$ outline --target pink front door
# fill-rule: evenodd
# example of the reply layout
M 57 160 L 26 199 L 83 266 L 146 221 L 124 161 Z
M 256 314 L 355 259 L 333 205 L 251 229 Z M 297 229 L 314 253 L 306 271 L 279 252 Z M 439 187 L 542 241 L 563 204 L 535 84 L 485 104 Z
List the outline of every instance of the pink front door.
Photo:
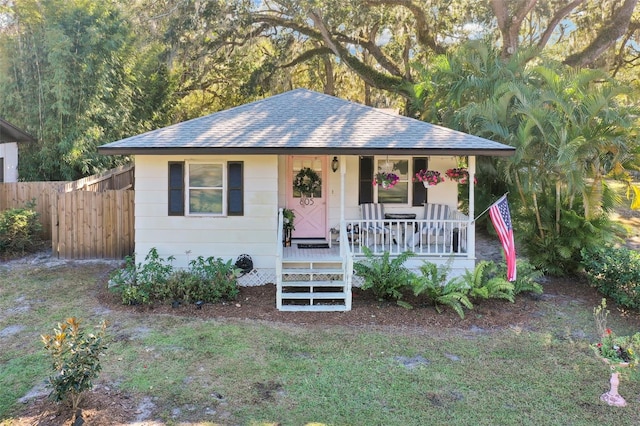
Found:
M 327 235 L 327 210 L 326 202 L 327 198 L 326 183 L 327 178 L 326 169 L 326 157 L 322 156 L 289 156 L 287 163 L 286 203 L 288 208 L 293 210 L 295 214 L 293 238 L 325 238 Z M 303 194 L 293 189 L 293 180 L 300 171 L 306 168 L 311 169 L 320 178 L 321 183 L 318 189 L 312 194 Z

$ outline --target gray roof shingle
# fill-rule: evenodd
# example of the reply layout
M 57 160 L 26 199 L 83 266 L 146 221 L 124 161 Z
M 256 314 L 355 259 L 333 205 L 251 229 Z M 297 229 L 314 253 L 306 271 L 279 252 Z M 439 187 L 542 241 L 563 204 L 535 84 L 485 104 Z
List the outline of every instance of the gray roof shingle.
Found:
M 98 151 L 104 154 L 244 153 L 250 154 L 291 152 L 313 154 L 329 153 L 334 154 L 381 154 L 400 153 L 414 155 L 442 154 L 461 155 L 512 155 L 514 148 L 493 141 L 355 103 L 305 89 L 297 89 L 261 100 L 124 139 L 101 146 Z

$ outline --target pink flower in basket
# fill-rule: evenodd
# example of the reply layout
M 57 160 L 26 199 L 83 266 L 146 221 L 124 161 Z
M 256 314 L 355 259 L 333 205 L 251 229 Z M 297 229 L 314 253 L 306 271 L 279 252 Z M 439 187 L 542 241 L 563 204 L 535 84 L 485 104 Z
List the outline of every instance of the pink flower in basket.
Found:
M 418 182 L 422 182 L 426 186 L 433 186 L 438 184 L 444 181 L 444 179 L 439 171 L 431 170 L 427 170 L 421 169 L 415 174 L 414 181 Z
M 445 173 L 447 177 L 451 180 L 459 183 L 464 184 L 468 183 L 469 178 L 469 174 L 467 168 L 461 167 L 463 168 L 454 168 L 448 169 Z M 477 180 L 474 176 L 474 183 L 477 183 Z
M 383 187 L 384 189 L 388 189 L 392 188 L 396 185 L 399 180 L 399 176 L 393 173 L 378 172 L 375 176 L 373 182 L 374 187 L 377 185 Z

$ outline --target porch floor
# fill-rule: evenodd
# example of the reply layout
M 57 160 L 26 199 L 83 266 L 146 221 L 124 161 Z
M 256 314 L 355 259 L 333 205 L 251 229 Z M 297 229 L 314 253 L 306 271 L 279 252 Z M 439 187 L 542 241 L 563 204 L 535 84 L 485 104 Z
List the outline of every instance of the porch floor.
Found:
M 340 247 L 338 243 L 333 242 L 330 248 L 309 248 L 303 249 L 298 247 L 298 244 L 311 243 L 328 243 L 322 240 L 317 241 L 299 240 L 294 239 L 292 242 L 290 247 L 283 247 L 283 260 L 288 261 L 323 260 L 330 260 L 341 261 L 340 254 Z

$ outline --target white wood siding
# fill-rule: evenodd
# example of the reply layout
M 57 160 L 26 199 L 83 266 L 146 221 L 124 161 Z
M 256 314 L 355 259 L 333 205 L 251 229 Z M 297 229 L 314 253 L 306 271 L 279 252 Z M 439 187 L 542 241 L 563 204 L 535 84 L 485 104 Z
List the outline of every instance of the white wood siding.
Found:
M 234 260 L 242 253 L 250 254 L 255 268 L 275 268 L 275 253 L 278 198 L 277 156 L 268 156 L 204 156 L 186 159 L 179 156 L 136 156 L 135 161 L 135 175 L 136 180 L 135 213 L 136 251 L 137 261 L 142 261 L 151 248 L 155 247 L 163 259 L 173 255 L 176 259 L 172 264 L 177 267 L 186 267 L 189 261 L 199 256 Z M 214 217 L 182 216 L 168 216 L 168 161 L 244 161 L 244 216 Z
M 13 142 L 9 143 L 0 143 L 0 158 L 3 158 L 4 167 L 3 172 L 4 182 L 7 183 L 18 182 L 18 148 L 17 143 Z

